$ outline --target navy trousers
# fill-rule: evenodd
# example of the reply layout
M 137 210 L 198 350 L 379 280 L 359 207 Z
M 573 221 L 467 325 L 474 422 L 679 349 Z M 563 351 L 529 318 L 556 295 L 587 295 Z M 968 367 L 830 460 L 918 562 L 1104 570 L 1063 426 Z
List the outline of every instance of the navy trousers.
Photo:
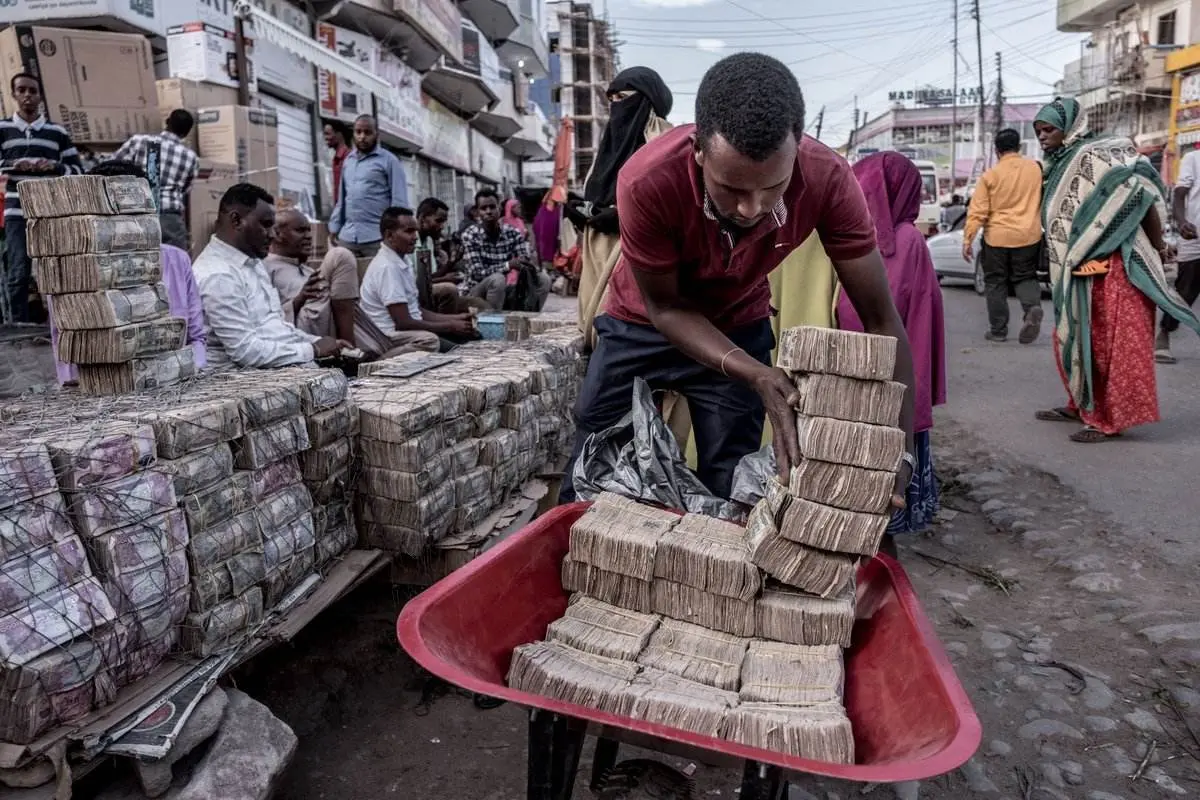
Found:
M 631 409 L 634 378 L 642 377 L 652 390 L 673 390 L 687 398 L 698 458 L 697 477 L 715 496 L 729 498 L 734 470 L 742 457 L 760 448 L 765 412 L 759 395 L 749 386 L 706 367 L 679 351 L 655 327 L 632 324 L 602 314 L 593 322 L 599 338 L 593 351 L 575 410 L 577 436 L 560 493 L 561 502 L 571 502 L 576 496 L 569 476 L 588 436 L 617 424 Z M 732 343 L 763 364 L 770 364 L 775 341 L 770 321 L 766 319 L 726 332 Z

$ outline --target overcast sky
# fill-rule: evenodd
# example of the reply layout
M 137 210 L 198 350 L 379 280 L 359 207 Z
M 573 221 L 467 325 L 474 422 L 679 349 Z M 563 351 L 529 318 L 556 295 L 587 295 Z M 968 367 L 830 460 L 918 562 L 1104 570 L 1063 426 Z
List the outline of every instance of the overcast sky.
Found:
M 852 126 L 855 93 L 861 109 L 873 118 L 888 109 L 888 90 L 905 90 L 927 85 L 950 88 L 953 82 L 953 0 L 838 0 L 828 4 L 813 0 L 592 0 L 593 7 L 607 12 L 619 35 L 621 66 L 646 65 L 662 74 L 676 97 L 672 122 L 693 121 L 694 95 L 704 71 L 724 55 L 741 50 L 763 51 L 788 63 L 798 76 L 813 123 L 822 104 L 826 107 L 821 139 L 834 146 L 844 143 Z M 1005 90 L 1012 102 L 1049 99 L 1065 64 L 1079 57 L 1082 35 L 1056 32 L 1054 0 L 981 0 L 984 84 L 990 95 L 996 80 L 995 52 L 1002 52 Z M 975 27 L 968 0 L 959 0 L 960 85 L 978 85 Z

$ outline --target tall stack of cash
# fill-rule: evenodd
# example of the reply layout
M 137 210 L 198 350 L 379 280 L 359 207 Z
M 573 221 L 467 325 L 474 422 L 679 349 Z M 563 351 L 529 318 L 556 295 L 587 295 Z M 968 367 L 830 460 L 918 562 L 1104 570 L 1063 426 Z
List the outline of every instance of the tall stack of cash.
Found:
M 890 502 L 906 439 L 898 423 L 907 388 L 891 379 L 895 367 L 896 343 L 895 338 L 813 327 L 797 327 L 782 332 L 777 365 L 792 377 L 799 395 L 796 425 L 802 459 L 792 470 L 787 485 L 774 482 L 752 513 L 746 530 L 755 562 L 781 583 L 826 599 L 842 594 L 853 579 L 860 558 L 876 554 L 890 519 Z
M 86 394 L 107 395 L 140 391 L 171 385 L 196 374 L 193 351 L 185 346 L 186 321 L 169 316 L 168 294 L 162 280 L 160 228 L 149 184 L 138 177 L 69 176 L 33 182 L 17 188 L 28 220 L 27 245 L 40 291 L 51 297 L 51 314 L 60 332 L 59 359 L 79 366 L 79 386 Z

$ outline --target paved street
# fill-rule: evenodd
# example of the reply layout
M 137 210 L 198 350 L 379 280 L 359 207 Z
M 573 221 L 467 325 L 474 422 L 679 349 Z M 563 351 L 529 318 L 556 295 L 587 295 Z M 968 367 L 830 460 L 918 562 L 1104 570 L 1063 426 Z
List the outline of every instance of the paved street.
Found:
M 1177 333 L 1173 347 L 1180 363 L 1157 368 L 1162 423 L 1129 432 L 1123 440 L 1093 445 L 1075 445 L 1066 440 L 1073 426 L 1033 421 L 1035 409 L 1063 405 L 1066 398 L 1053 364 L 1048 332 L 1052 313 L 1046 299 L 1047 319 L 1042 338 L 1033 346 L 1021 346 L 1014 341 L 1020 306 L 1012 299 L 1014 338 L 1004 345 L 985 342 L 986 316 L 983 299 L 967 287 L 947 286 L 944 290 L 948 350 L 949 404 L 938 413 L 974 431 L 987 445 L 1029 465 L 1057 475 L 1064 483 L 1081 493 L 1096 509 L 1110 514 L 1132 535 L 1144 535 L 1146 545 L 1158 548 L 1161 554 L 1195 563 L 1200 556 L 1195 478 L 1200 460 L 1200 343 L 1192 333 Z

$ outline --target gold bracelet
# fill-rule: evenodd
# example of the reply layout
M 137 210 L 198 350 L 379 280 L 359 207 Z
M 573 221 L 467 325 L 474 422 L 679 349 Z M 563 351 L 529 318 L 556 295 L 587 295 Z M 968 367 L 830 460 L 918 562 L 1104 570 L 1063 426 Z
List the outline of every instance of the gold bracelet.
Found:
M 724 376 L 729 377 L 729 376 L 725 368 L 725 363 L 729 356 L 736 352 L 744 352 L 743 348 L 739 347 L 734 347 L 726 353 L 723 356 L 720 362 L 720 370 Z

